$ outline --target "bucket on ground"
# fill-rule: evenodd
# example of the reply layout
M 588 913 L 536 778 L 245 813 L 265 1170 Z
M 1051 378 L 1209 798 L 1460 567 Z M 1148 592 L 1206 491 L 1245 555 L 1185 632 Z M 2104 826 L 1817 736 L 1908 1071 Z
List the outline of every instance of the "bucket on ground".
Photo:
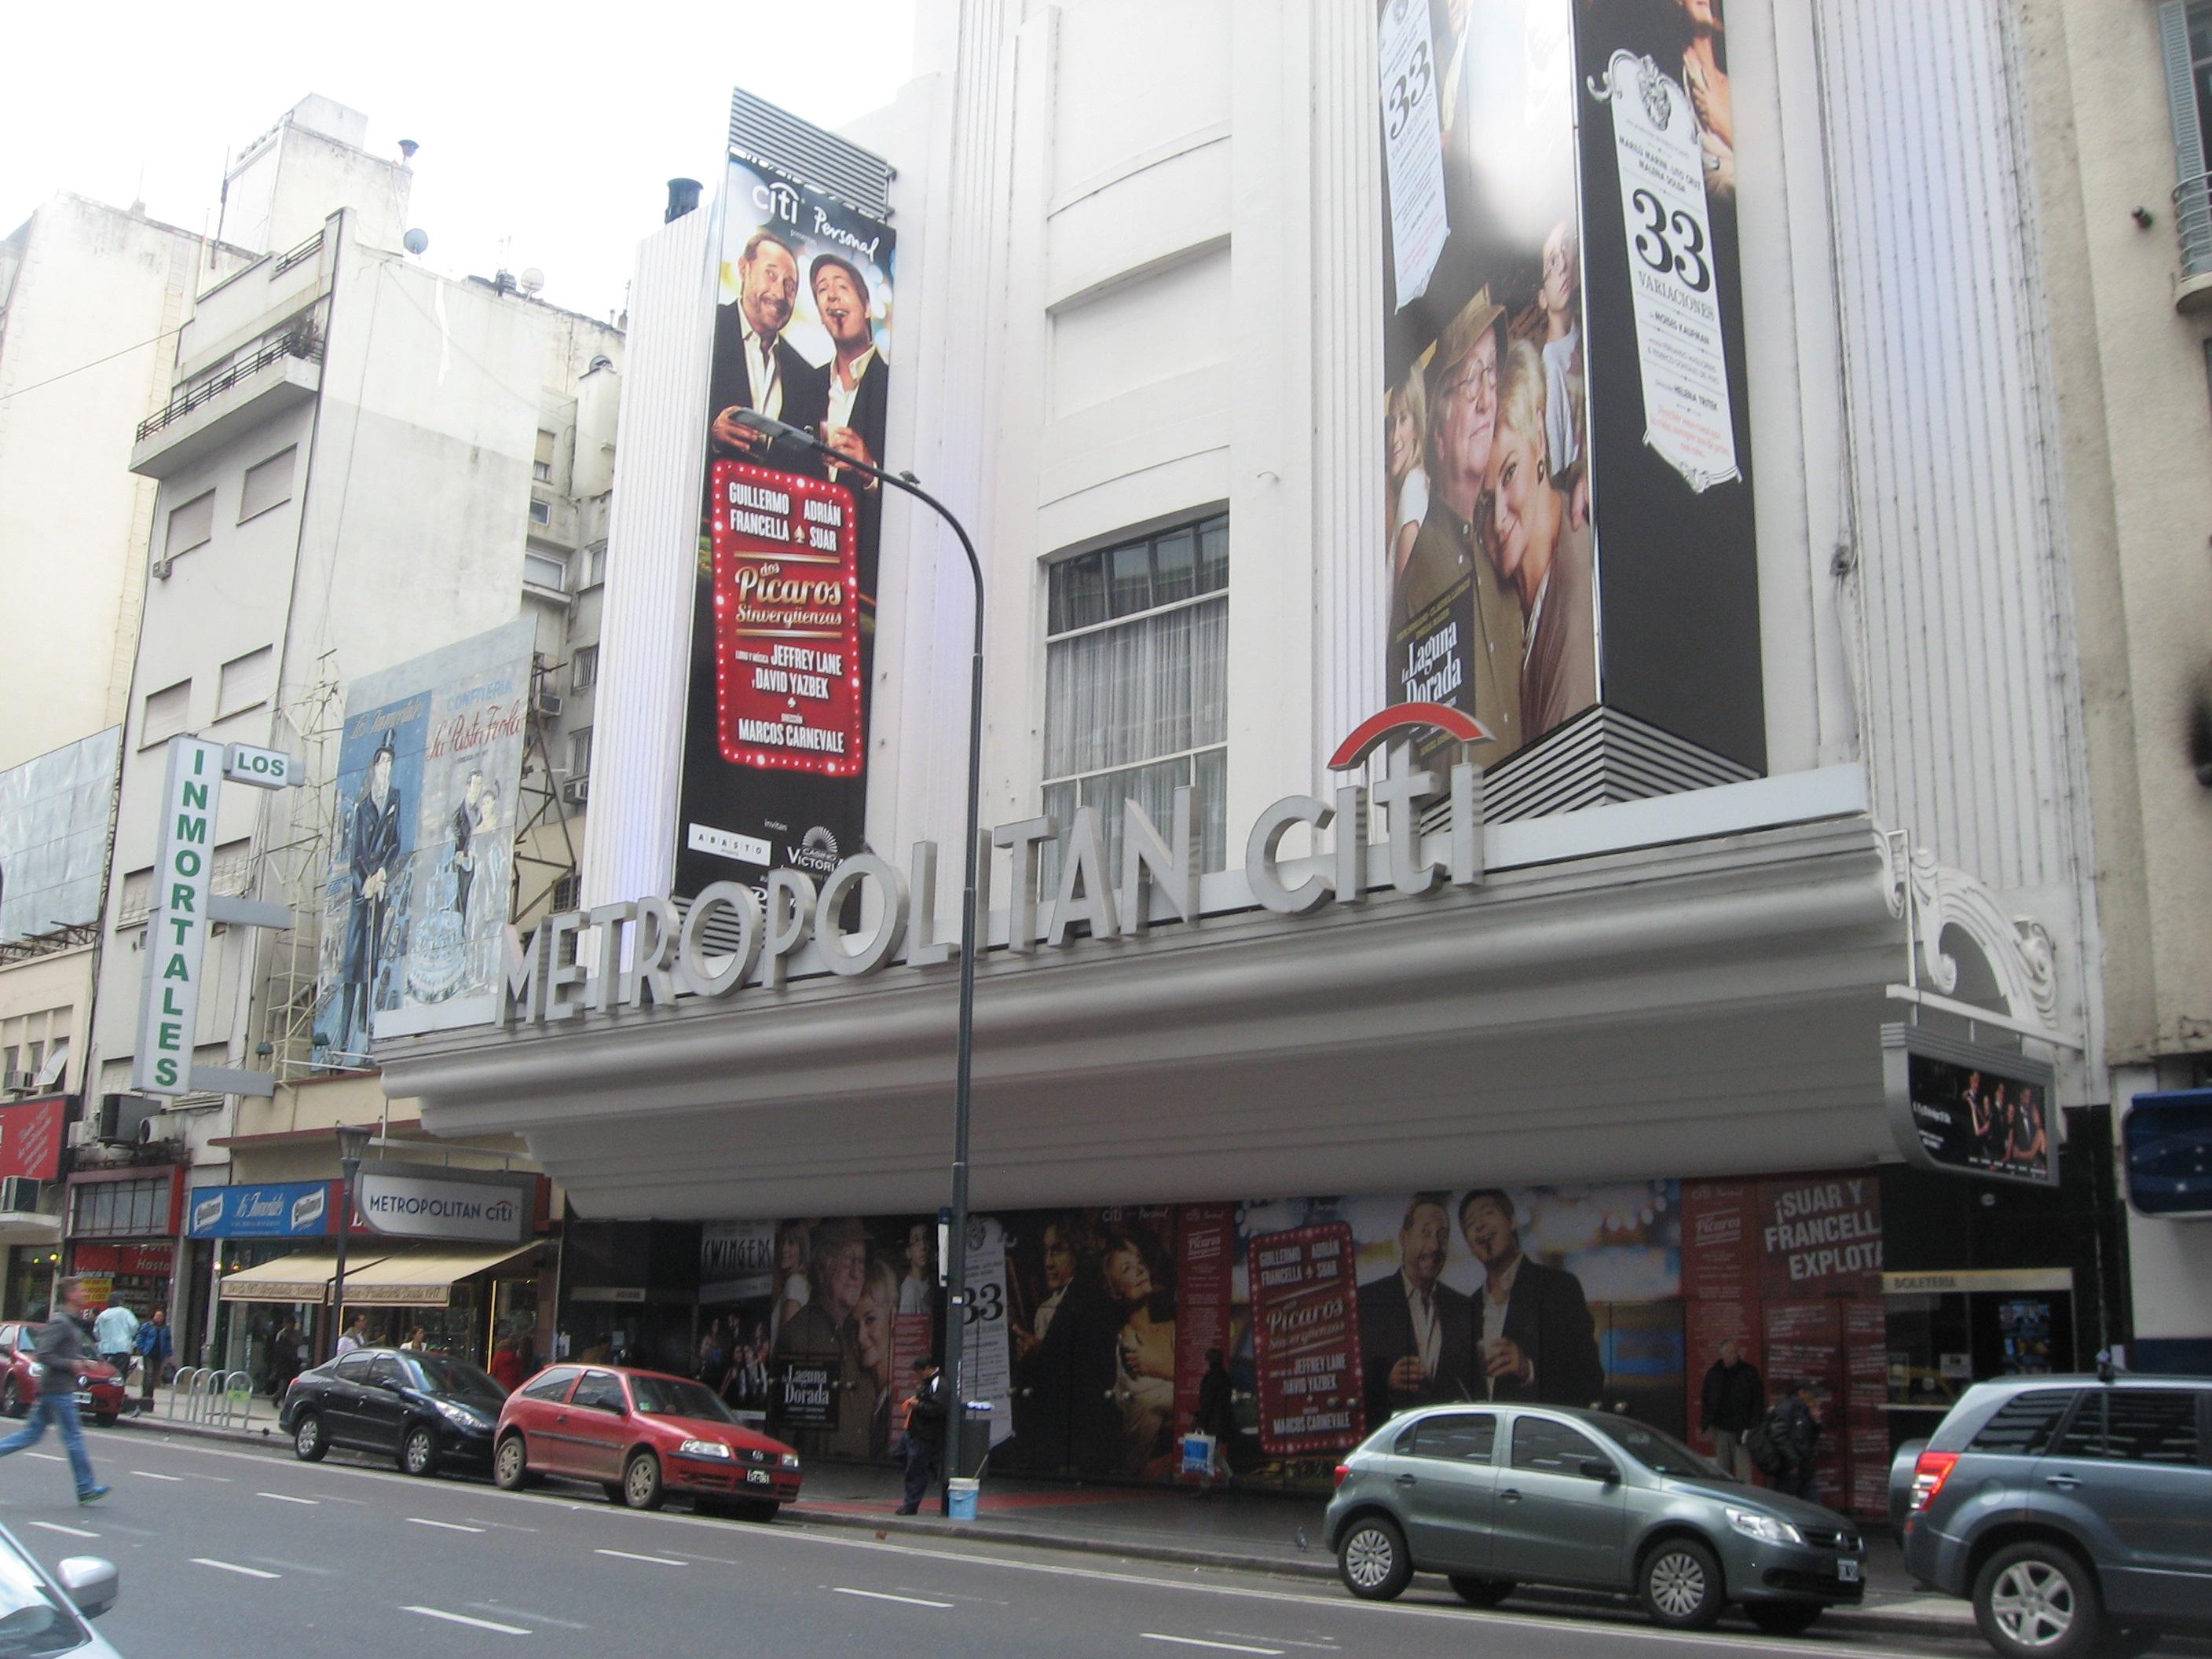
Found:
M 955 1477 L 947 1481 L 948 1518 L 957 1521 L 972 1521 L 977 1517 L 979 1480 L 970 1478 Z

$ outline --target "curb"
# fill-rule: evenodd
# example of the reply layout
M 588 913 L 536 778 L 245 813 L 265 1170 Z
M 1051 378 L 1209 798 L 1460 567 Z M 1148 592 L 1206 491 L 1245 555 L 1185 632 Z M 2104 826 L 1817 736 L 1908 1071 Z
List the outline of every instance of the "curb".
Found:
M 930 1538 L 1002 1544 L 1310 1580 L 1335 1580 L 1338 1572 L 1327 1554 L 1310 1559 L 1049 1532 L 1018 1533 L 999 1527 L 890 1514 L 855 1514 L 807 1508 L 803 1499 L 784 1513 L 794 1523 Z M 1832 1608 L 1826 1617 L 1838 1627 L 1893 1635 L 1972 1634 L 1974 1620 L 1967 1604 L 1959 1601 L 1942 1613 L 1870 1606 Z M 281 1443 L 274 1425 L 243 1430 L 133 1415 L 118 1420 L 138 1430 L 258 1446 Z M 1622 1598 L 1562 1589 L 1533 1589 L 1516 1593 L 1515 1603 L 1534 1611 L 1582 1611 L 1624 1606 Z

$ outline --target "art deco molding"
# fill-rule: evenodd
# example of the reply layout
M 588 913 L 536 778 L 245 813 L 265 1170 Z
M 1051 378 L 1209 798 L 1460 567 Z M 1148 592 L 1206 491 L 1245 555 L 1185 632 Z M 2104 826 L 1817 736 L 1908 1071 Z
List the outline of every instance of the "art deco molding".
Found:
M 1877 831 L 1885 864 L 1889 908 L 1908 924 L 1908 951 L 1916 951 L 1924 987 L 1943 995 L 1956 995 L 1961 983 L 1961 965 L 1948 946 L 1962 936 L 1979 954 L 2012 1018 L 2049 1027 L 2056 1026 L 2058 1009 L 2055 952 L 2049 932 L 2027 915 L 2008 915 L 1989 888 L 1965 872 L 1941 864 L 1926 850 L 1911 847 L 1905 831 Z

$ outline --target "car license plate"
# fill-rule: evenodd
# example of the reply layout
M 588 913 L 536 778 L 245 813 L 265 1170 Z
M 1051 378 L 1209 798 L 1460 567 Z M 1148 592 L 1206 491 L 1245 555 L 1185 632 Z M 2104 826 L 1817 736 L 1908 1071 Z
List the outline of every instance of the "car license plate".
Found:
M 759 1468 L 755 1468 L 745 1471 L 746 1484 L 773 1485 L 773 1476 L 770 1471 Z
M 92 1402 L 93 1397 L 89 1391 L 81 1391 L 75 1394 L 75 1402 L 80 1406 L 89 1406 Z
M 1861 1563 L 1855 1559 L 1845 1559 L 1837 1562 L 1837 1572 L 1840 1582 L 1856 1583 L 1861 1581 Z

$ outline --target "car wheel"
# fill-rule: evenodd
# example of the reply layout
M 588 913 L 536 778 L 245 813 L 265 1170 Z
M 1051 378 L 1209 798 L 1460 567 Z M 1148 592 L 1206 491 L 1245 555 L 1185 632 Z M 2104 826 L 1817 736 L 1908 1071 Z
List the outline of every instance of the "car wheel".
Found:
M 1362 1599 L 1385 1600 L 1396 1598 L 1408 1584 L 1413 1569 L 1401 1531 L 1392 1520 L 1376 1514 L 1354 1521 L 1340 1542 L 1338 1552 L 1340 1575 L 1351 1593 Z
M 623 1479 L 619 1488 L 620 1499 L 630 1508 L 641 1510 L 659 1510 L 665 1498 L 662 1474 L 657 1457 L 648 1451 L 641 1451 L 633 1455 L 625 1467 Z
M 312 1411 L 302 1411 L 295 1422 L 293 1438 L 295 1456 L 302 1462 L 320 1462 L 327 1452 L 328 1445 L 319 1414 Z
M 497 1443 L 493 1460 L 493 1474 L 495 1485 L 503 1491 L 514 1492 L 522 1490 L 532 1482 L 527 1464 L 526 1448 L 522 1435 L 518 1432 L 509 1434 Z
M 403 1472 L 413 1476 L 428 1476 L 435 1473 L 438 1461 L 437 1437 L 427 1425 L 417 1424 L 410 1427 L 403 1437 L 398 1453 L 398 1464 Z
M 1479 1607 L 1493 1607 L 1503 1602 L 1516 1587 L 1515 1581 L 1462 1575 L 1450 1577 L 1449 1582 L 1454 1591 L 1469 1605 Z
M 1724 1584 L 1719 1564 L 1711 1549 L 1699 1540 L 1685 1537 L 1663 1539 L 1646 1554 L 1640 1576 L 1641 1597 L 1652 1620 L 1668 1628 L 1692 1630 L 1708 1628 L 1717 1620 L 1725 1603 Z
M 10 1418 L 19 1418 L 24 1415 L 26 1409 L 21 1401 L 19 1387 L 13 1376 L 9 1376 L 0 1386 L 0 1413 Z
M 2097 1644 L 2101 1612 L 2095 1584 L 2085 1565 L 2068 1550 L 2050 1542 L 2034 1540 L 2007 1547 L 1992 1555 L 1976 1577 L 1972 1598 L 1979 1630 L 1990 1646 L 2008 1659 L 2064 1659 L 2090 1651 Z
M 1785 1637 L 1800 1635 L 1813 1626 L 1824 1610 L 1820 1604 L 1806 1602 L 1750 1603 L 1743 1609 L 1752 1622 L 1760 1631 L 1768 1634 Z

